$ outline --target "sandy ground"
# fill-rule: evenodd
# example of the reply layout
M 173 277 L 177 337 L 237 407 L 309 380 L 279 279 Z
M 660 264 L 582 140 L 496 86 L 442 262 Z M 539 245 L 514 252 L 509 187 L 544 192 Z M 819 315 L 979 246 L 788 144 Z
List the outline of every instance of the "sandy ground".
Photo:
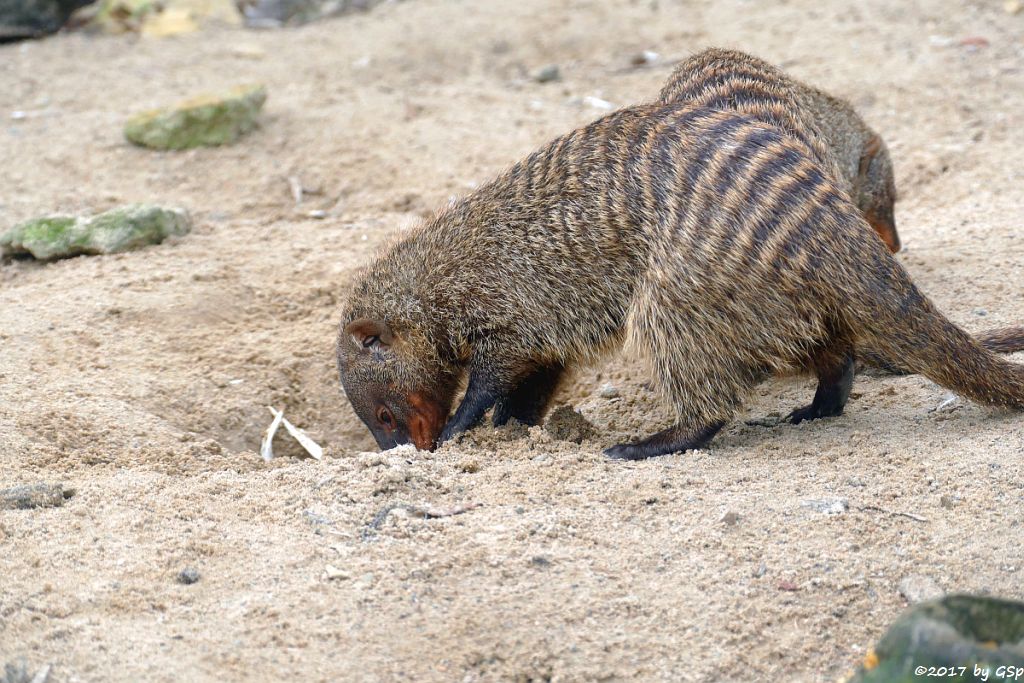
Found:
M 0 48 L 0 226 L 52 211 L 94 212 L 133 200 L 189 207 L 198 227 L 182 239 L 130 255 L 77 258 L 47 265 L 9 260 L 0 263 L 0 485 L 60 481 L 77 492 L 62 508 L 0 512 L 0 665 L 23 657 L 31 670 L 50 663 L 52 681 L 347 680 L 725 680 L 835 681 L 850 669 L 907 603 L 897 586 L 907 575 L 931 578 L 943 589 L 1024 598 L 1024 418 L 960 402 L 936 412 L 948 393 L 922 378 L 860 378 L 845 417 L 798 426 L 756 427 L 743 422 L 805 403 L 814 385 L 802 379 L 768 381 L 708 450 L 629 464 L 605 460 L 601 447 L 664 427 L 668 413 L 627 358 L 585 370 L 560 397 L 592 420 L 599 434 L 581 445 L 554 440 L 537 427 L 526 436 L 483 429 L 435 453 L 377 452 L 338 388 L 332 353 L 340 290 L 381 243 L 454 195 L 464 193 L 550 138 L 602 114 L 580 100 L 589 95 L 622 105 L 654 97 L 674 61 L 710 44 L 746 48 L 850 99 L 887 139 L 897 163 L 902 261 L 945 312 L 971 330 L 1024 321 L 1024 161 L 1024 14 L 1005 14 L 1001 2 L 784 2 L 448 2 L 416 0 L 291 31 L 215 30 L 162 41 L 68 35 Z M 265 82 L 271 92 L 261 129 L 231 148 L 162 154 L 130 147 L 121 137 L 122 122 L 135 111 L 247 81 Z M 271 404 L 328 448 L 319 463 L 282 438 L 269 466 L 256 455 Z M 561 65 L 562 82 L 535 84 L 528 74 L 550 62 Z M 629 68 L 631 56 L 647 48 L 663 55 L 653 68 Z M 461 515 L 423 520 L 414 511 L 472 505 Z M 317 192 L 296 206 L 288 187 L 290 175 Z M 848 511 L 827 516 L 808 501 L 848 500 Z M 610 380 L 622 397 L 603 399 L 596 388 Z M 175 580 L 186 566 L 201 574 L 192 586 Z M 990 43 L 976 50 L 957 43 L 974 35 Z

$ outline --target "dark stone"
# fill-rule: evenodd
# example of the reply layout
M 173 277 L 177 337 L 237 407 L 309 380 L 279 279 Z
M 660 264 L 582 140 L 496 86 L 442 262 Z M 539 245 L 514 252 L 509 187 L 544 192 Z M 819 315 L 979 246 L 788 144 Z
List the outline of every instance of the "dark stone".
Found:
M 37 37 L 55 32 L 60 29 L 75 9 L 89 4 L 94 0 L 0 0 L 0 42 Z
M 179 583 L 186 585 L 190 585 L 199 581 L 200 577 L 200 573 L 195 568 L 187 567 L 179 572 L 176 578 Z

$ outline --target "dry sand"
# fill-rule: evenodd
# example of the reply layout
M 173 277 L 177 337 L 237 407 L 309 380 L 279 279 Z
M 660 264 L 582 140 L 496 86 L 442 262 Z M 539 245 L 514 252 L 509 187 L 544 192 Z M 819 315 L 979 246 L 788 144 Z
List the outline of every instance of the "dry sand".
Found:
M 948 393 L 922 378 L 859 378 L 845 417 L 797 426 L 755 427 L 743 422 L 807 402 L 814 385 L 806 379 L 768 381 L 708 450 L 632 464 L 607 461 L 601 447 L 663 427 L 668 413 L 627 358 L 583 371 L 561 396 L 596 424 L 598 436 L 579 445 L 554 441 L 540 428 L 518 436 L 483 429 L 435 453 L 377 452 L 338 389 L 332 352 L 341 287 L 384 241 L 554 136 L 602 114 L 579 100 L 589 95 L 622 105 L 654 97 L 674 61 L 710 44 L 745 48 L 849 99 L 887 139 L 897 163 L 902 261 L 945 312 L 971 330 L 1024 321 L 1024 161 L 1024 14 L 1009 15 L 1001 2 L 592 2 L 567 0 L 481 3 L 416 0 L 291 31 L 214 30 L 160 41 L 66 35 L 0 48 L 0 226 L 52 211 L 93 212 L 135 200 L 185 205 L 198 220 L 192 235 L 142 252 L 41 264 L 0 262 L 0 485 L 60 481 L 77 492 L 62 508 L 0 512 L 0 665 L 23 656 L 31 669 L 52 663 L 51 681 L 350 680 L 688 680 L 837 681 L 907 604 L 897 587 L 907 575 L 931 578 L 943 589 L 1024 598 L 1024 418 L 959 402 L 935 412 Z M 261 129 L 231 148 L 161 154 L 128 146 L 121 125 L 135 111 L 248 81 L 266 82 L 270 96 Z M 269 466 L 256 455 L 271 404 L 327 447 L 320 463 L 283 438 Z M 535 84 L 528 74 L 550 62 L 561 65 L 562 82 Z M 423 519 L 416 509 L 481 505 L 456 516 Z M 663 55 L 653 68 L 629 68 L 631 56 L 648 48 Z M 846 499 L 850 509 L 830 516 L 804 503 Z M 316 192 L 296 207 L 287 180 L 291 175 Z M 603 399 L 596 388 L 610 380 L 622 398 Z M 201 574 L 191 586 L 175 578 L 188 566 Z M 975 49 L 957 42 L 975 35 L 990 43 Z

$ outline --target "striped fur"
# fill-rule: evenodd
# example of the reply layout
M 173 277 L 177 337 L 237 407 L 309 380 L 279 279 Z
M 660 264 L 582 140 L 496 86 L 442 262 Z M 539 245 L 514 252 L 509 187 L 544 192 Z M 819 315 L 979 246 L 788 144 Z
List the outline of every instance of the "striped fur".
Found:
M 683 101 L 698 106 L 735 110 L 782 129 L 808 146 L 817 161 L 831 170 L 839 186 L 847 192 L 872 226 L 894 253 L 900 249 L 900 240 L 895 226 L 894 209 L 896 194 L 892 163 L 886 146 L 881 137 L 867 126 L 847 102 L 795 80 L 761 59 L 738 51 L 712 48 L 688 58 L 677 66 L 659 95 L 659 103 Z
M 343 310 L 338 356 L 341 379 L 358 414 L 373 428 L 373 405 L 400 403 L 404 395 L 428 396 L 446 411 L 455 391 L 453 379 L 469 370 L 468 392 L 440 439 L 470 427 L 495 405 L 495 421 L 526 412 L 516 401 L 548 400 L 562 368 L 586 363 L 623 344 L 647 360 L 658 385 L 676 410 L 676 425 L 647 441 L 611 449 L 616 457 L 644 457 L 702 445 L 730 418 L 751 387 L 774 372 L 811 371 L 827 386 L 862 351 L 925 376 L 976 401 L 1024 409 L 1024 368 L 993 355 L 936 311 L 878 239 L 818 151 L 784 127 L 750 114 L 689 103 L 686 99 L 622 109 L 552 142 L 465 198 L 452 204 L 382 254 L 360 277 Z M 355 321 L 378 320 L 395 338 L 394 344 L 368 352 L 348 333 Z

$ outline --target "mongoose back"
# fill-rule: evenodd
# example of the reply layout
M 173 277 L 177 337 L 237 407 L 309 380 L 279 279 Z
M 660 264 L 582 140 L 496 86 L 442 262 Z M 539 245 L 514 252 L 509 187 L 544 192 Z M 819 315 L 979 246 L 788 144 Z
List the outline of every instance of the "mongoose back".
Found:
M 838 184 L 850 195 L 869 223 L 893 252 L 899 251 L 901 244 L 895 225 L 894 208 L 896 193 L 892 164 L 886 145 L 880 136 L 870 129 L 847 102 L 791 78 L 779 69 L 756 57 L 734 50 L 711 48 L 690 57 L 677 66 L 659 95 L 659 102 L 687 101 L 694 105 L 731 109 L 745 113 L 754 118 L 780 127 L 809 146 L 820 163 L 833 166 Z
M 476 191 L 439 212 L 388 249 L 360 275 L 343 308 L 337 352 L 341 382 L 355 410 L 383 448 L 410 442 L 426 450 L 473 426 L 492 408 L 495 425 L 514 419 L 534 424 L 543 412 L 565 368 L 588 362 L 623 344 L 648 361 L 659 388 L 675 408 L 675 424 L 645 439 L 606 450 L 615 458 L 636 459 L 703 446 L 727 423 L 750 388 L 775 372 L 807 371 L 818 377 L 814 401 L 790 414 L 793 422 L 840 414 L 851 390 L 855 355 L 864 351 L 984 404 L 1024 409 L 1024 369 L 993 354 L 944 317 L 918 289 L 808 145 L 781 128 L 742 113 L 680 102 L 624 108 L 551 142 Z M 448 417 L 462 375 L 469 381 L 459 407 Z

